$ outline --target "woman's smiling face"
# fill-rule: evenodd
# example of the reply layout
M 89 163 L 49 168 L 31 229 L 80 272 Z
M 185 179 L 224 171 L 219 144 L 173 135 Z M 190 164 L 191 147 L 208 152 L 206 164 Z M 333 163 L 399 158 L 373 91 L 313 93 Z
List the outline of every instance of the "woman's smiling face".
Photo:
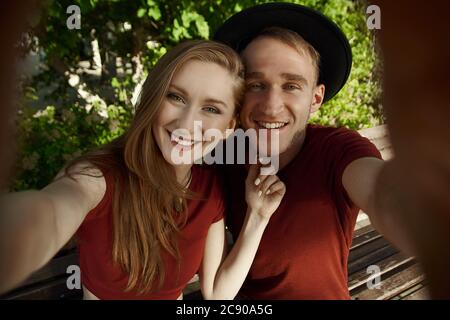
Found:
M 226 129 L 234 128 L 235 122 L 235 99 L 233 91 L 234 81 L 229 72 L 218 64 L 196 60 L 189 60 L 174 74 L 167 93 L 160 107 L 152 129 L 154 137 L 166 161 L 173 165 L 181 164 L 177 158 L 190 159 L 190 163 L 192 163 L 205 155 L 220 141 L 216 140 L 211 141 L 205 135 L 205 131 L 212 129 L 219 130 L 225 138 Z

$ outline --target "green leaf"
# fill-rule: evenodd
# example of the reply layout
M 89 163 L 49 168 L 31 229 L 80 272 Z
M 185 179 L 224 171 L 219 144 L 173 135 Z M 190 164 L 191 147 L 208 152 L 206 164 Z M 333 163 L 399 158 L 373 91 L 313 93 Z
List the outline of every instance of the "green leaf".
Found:
M 111 86 L 114 88 L 118 88 L 120 87 L 120 83 L 116 77 L 115 77 L 111 79 Z
M 147 13 L 147 9 L 143 8 L 140 8 L 137 12 L 137 17 L 141 18 L 145 16 Z
M 150 8 L 149 8 L 148 12 L 148 16 L 152 18 L 156 21 L 159 21 L 161 18 L 161 12 L 158 6 L 156 5 Z

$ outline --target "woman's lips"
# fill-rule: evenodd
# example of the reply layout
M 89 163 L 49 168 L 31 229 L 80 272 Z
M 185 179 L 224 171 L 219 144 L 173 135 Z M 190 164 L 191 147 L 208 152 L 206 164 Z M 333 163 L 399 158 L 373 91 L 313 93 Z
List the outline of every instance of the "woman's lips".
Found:
M 190 150 L 196 145 L 203 141 L 197 141 L 185 138 L 174 134 L 169 131 L 167 131 L 169 135 L 171 142 L 172 146 L 176 147 L 176 148 L 184 151 L 189 150 Z

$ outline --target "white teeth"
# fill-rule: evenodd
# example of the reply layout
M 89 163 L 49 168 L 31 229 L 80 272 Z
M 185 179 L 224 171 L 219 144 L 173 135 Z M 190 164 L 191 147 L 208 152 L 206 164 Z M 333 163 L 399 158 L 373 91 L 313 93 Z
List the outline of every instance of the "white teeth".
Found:
M 258 120 L 258 124 L 263 127 L 267 129 L 277 129 L 282 127 L 286 125 L 288 123 L 284 122 L 259 122 Z
M 182 146 L 190 147 L 191 146 L 198 142 L 199 141 L 196 141 L 188 139 L 172 134 L 171 135 L 171 140 Z
M 188 140 L 184 140 L 181 138 L 177 136 L 174 136 L 173 139 L 175 142 L 183 146 L 192 146 L 194 143 L 194 141 Z
M 191 142 L 182 140 L 178 140 L 177 143 L 183 146 L 191 146 L 195 143 L 193 142 Z

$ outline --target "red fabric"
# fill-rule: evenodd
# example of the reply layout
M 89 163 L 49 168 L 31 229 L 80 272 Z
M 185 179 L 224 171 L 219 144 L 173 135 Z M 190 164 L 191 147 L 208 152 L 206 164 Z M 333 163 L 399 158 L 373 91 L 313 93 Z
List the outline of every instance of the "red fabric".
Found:
M 279 208 L 273 215 L 265 231 L 247 279 L 241 291 L 242 295 L 252 299 L 350 299 L 347 283 L 347 262 L 352 239 L 352 235 L 359 209 L 352 203 L 342 185 L 342 174 L 348 164 L 361 157 L 381 157 L 380 153 L 368 139 L 362 137 L 356 132 L 341 128 L 337 129 L 313 125 L 308 125 L 304 145 L 295 159 L 279 172 L 279 177 L 286 185 L 286 193 Z M 234 190 L 228 195 L 227 224 L 236 240 L 246 212 L 244 181 L 247 175 L 245 168 L 241 166 L 225 166 L 227 170 L 227 190 Z
M 105 194 L 98 206 L 88 213 L 77 233 L 79 260 L 81 272 L 81 279 L 84 286 L 100 299 L 175 299 L 179 297 L 187 283 L 198 271 L 202 259 L 207 233 L 211 224 L 223 218 L 224 209 L 220 183 L 213 167 L 200 167 L 193 165 L 193 174 L 190 189 L 198 194 L 206 200 L 188 200 L 188 219 L 186 225 L 182 230 L 179 242 L 179 247 L 182 260 L 179 275 L 178 271 L 178 265 L 170 254 L 164 251 L 162 253 L 165 264 L 166 276 L 162 289 L 156 293 L 140 295 L 135 292 L 125 292 L 128 276 L 121 268 L 113 264 L 112 257 L 113 229 L 112 209 L 113 183 L 114 176 L 109 172 L 103 172 L 107 186 Z

